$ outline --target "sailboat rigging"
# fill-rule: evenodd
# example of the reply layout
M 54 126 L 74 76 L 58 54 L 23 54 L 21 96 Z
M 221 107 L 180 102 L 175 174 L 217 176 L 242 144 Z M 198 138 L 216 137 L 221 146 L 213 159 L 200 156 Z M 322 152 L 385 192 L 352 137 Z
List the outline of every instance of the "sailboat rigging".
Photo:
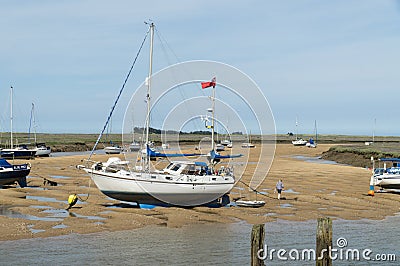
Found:
M 200 154 L 168 154 L 157 152 L 150 147 L 149 132 L 150 124 L 151 96 L 152 67 L 153 55 L 154 23 L 145 23 L 149 25 L 150 41 L 149 72 L 145 82 L 147 89 L 146 100 L 147 104 L 145 122 L 145 151 L 140 160 L 141 164 L 134 167 L 127 161 L 122 161 L 118 158 L 109 158 L 107 162 L 96 162 L 90 166 L 82 166 L 83 170 L 89 174 L 101 192 L 110 197 L 119 200 L 134 202 L 138 204 L 148 204 L 166 206 L 196 206 L 208 204 L 215 204 L 224 205 L 230 202 L 228 194 L 235 185 L 235 179 L 233 166 L 216 168 L 217 163 L 222 159 L 235 158 L 242 155 L 221 155 L 215 151 L 214 136 L 214 123 L 215 91 L 216 81 L 208 82 L 213 88 L 212 105 L 212 148 L 208 155 L 209 163 L 183 160 L 179 161 L 172 161 L 163 170 L 152 170 L 150 163 L 151 158 L 158 157 L 198 156 Z
M 34 103 L 32 103 L 31 114 L 29 127 L 28 134 L 28 139 L 30 144 L 31 136 L 30 138 L 31 130 L 31 126 L 33 125 L 34 136 L 34 140 L 35 146 L 34 150 L 36 150 L 35 156 L 42 157 L 46 157 L 50 156 L 51 151 L 51 147 L 47 146 L 46 145 L 44 142 L 38 143 L 37 140 L 36 128 L 35 113 L 35 107 Z
M 28 149 L 26 145 L 20 145 L 16 147 L 14 146 L 13 135 L 13 88 L 11 85 L 10 92 L 10 148 L 6 149 L 2 149 L 0 153 L 2 158 L 11 159 L 33 159 L 36 153 L 36 150 Z
M 305 146 L 307 143 L 307 141 L 303 139 L 298 137 L 298 120 L 296 116 L 296 139 L 292 141 L 292 144 L 295 146 Z
M 315 139 L 311 138 L 309 140 L 306 145 L 306 146 L 312 148 L 316 148 L 317 146 L 318 138 L 317 127 L 317 123 L 315 119 L 314 124 L 314 129 Z

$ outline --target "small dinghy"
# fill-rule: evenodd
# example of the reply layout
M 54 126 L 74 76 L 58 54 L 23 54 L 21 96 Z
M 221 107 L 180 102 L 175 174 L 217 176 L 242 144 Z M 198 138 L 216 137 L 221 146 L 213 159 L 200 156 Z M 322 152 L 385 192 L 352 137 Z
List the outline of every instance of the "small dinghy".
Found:
M 261 207 L 265 205 L 265 201 L 259 201 L 255 200 L 251 201 L 252 200 L 237 200 L 236 203 L 237 206 L 244 207 L 251 207 L 256 208 Z

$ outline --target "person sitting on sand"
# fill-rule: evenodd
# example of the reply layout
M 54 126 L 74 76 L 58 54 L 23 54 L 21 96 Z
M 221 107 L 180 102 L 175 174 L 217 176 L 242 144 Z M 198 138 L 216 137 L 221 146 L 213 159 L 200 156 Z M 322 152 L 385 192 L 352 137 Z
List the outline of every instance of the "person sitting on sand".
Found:
M 276 187 L 276 189 L 278 193 L 278 200 L 280 200 L 281 193 L 284 187 L 284 186 L 281 179 L 277 182 Z

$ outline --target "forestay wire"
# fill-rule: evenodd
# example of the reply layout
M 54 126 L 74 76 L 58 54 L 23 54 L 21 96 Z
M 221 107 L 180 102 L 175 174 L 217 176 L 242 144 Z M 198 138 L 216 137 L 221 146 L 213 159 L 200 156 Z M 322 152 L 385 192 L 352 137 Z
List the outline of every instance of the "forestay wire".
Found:
M 94 152 L 99 142 L 103 135 L 112 116 L 114 110 L 116 106 L 123 91 L 128 80 L 136 62 L 142 49 L 146 39 L 150 31 L 150 29 L 149 29 L 146 34 L 137 53 L 135 58 L 129 71 L 122 86 L 116 99 L 113 106 L 112 107 L 108 117 L 104 126 L 89 156 L 88 160 L 90 160 L 90 159 Z

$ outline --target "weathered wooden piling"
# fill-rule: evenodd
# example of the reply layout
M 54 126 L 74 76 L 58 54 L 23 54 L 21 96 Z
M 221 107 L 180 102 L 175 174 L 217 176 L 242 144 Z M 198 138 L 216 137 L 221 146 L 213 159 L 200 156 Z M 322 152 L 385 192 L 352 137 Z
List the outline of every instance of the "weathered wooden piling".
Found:
M 316 237 L 316 265 L 319 266 L 331 266 L 332 264 L 332 260 L 330 256 L 330 254 L 332 247 L 332 222 L 331 218 L 325 217 L 323 218 L 318 218 Z
M 258 266 L 265 265 L 263 261 L 264 260 L 259 259 L 258 254 L 259 250 L 264 249 L 265 228 L 265 224 L 256 224 L 258 225 L 253 225 L 251 236 L 251 265 L 254 266 Z

